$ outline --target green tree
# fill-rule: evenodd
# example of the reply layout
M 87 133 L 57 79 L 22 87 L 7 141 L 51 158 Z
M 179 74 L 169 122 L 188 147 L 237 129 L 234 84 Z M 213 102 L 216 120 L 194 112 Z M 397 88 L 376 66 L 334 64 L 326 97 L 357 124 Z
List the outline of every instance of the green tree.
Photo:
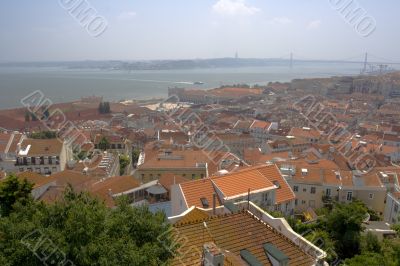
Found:
M 100 114 L 107 114 L 111 112 L 110 103 L 108 102 L 100 102 L 99 105 L 98 109 Z
M 348 266 L 377 266 L 388 265 L 386 264 L 382 264 L 384 259 L 382 255 L 377 253 L 367 253 L 363 254 L 357 255 L 352 258 L 348 259 L 345 260 L 345 265 Z
M 362 253 L 366 253 L 370 252 L 379 253 L 381 252 L 381 244 L 378 239 L 376 235 L 375 235 L 370 232 L 366 232 L 368 233 L 361 237 L 361 247 Z
M 30 115 L 29 111 L 25 111 L 25 122 L 30 122 Z
M 55 139 L 57 137 L 57 133 L 54 131 L 41 131 L 39 132 L 35 132 L 31 133 L 29 137 L 35 139 Z
M 111 112 L 110 105 L 110 103 L 109 102 L 105 102 L 104 105 L 104 113 L 108 114 L 109 113 Z
M 330 237 L 329 233 L 321 229 L 314 229 L 305 234 L 303 233 L 305 238 L 314 244 L 314 245 L 327 252 L 327 259 L 326 259 L 328 263 L 331 263 L 339 259 L 338 255 L 335 251 L 335 243 Z
M 44 106 L 43 105 L 42 110 L 43 115 L 42 120 L 46 120 L 50 117 L 49 106 Z
M 106 137 L 102 137 L 101 140 L 100 140 L 98 145 L 99 149 L 104 150 L 102 151 L 106 151 L 108 148 L 110 144 L 107 138 Z
M 379 245 L 379 249 L 377 249 L 374 243 L 371 250 L 371 245 L 369 249 L 363 249 L 362 254 L 353 257 L 345 260 L 345 265 L 350 266 L 364 266 L 368 265 L 377 266 L 396 266 L 400 265 L 400 241 L 399 237 L 394 239 L 385 239 L 382 241 L 378 241 Z M 376 242 L 377 239 L 375 239 L 371 242 Z
M 50 205 L 33 201 L 28 205 L 17 204 L 15 211 L 10 216 L 0 218 L 0 263 L 8 262 L 4 265 L 50 265 L 62 265 L 68 260 L 77 265 L 167 265 L 175 252 L 171 234 L 170 226 L 164 214 L 160 212 L 155 214 L 151 213 L 147 207 L 134 208 L 129 205 L 126 198 L 120 199 L 115 209 L 109 209 L 104 204 L 84 193 L 77 194 L 68 188 L 63 200 Z M 48 258 L 47 258 L 53 250 L 57 252 Z
M 36 115 L 37 114 L 31 113 L 30 112 L 31 117 L 31 121 L 38 121 L 38 119 Z
M 358 201 L 355 201 L 348 204 L 341 204 L 337 203 L 329 214 L 324 217 L 322 222 L 324 223 L 326 230 L 330 235 L 333 241 L 335 241 L 335 249 L 340 258 L 350 258 L 360 253 L 360 236 L 363 229 L 362 222 L 365 218 L 367 214 L 367 209 L 364 204 Z
M 20 202 L 18 203 L 26 204 L 31 198 L 31 192 L 34 184 L 29 183 L 26 179 L 22 181 L 18 179 L 15 175 L 11 174 L 2 182 L 0 182 L 0 217 L 8 216 L 13 209 L 15 203 Z
M 123 175 L 124 174 L 127 167 L 130 163 L 130 159 L 129 156 L 124 155 L 120 155 L 119 159 L 120 167 L 120 175 Z

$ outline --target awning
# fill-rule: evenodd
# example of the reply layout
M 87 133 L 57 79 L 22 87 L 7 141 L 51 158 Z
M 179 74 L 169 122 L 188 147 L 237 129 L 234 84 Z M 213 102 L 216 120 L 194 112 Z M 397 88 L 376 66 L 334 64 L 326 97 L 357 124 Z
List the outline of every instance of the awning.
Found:
M 152 186 L 145 190 L 150 194 L 157 195 L 168 193 L 167 192 L 167 191 L 163 186 L 159 185 L 154 185 L 156 186 Z

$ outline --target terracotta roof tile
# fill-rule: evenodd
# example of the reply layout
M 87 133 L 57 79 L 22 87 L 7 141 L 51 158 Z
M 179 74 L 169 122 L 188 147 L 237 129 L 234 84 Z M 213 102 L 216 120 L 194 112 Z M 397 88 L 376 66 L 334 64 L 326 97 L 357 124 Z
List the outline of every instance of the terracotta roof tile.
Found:
M 175 223 L 179 223 L 183 224 L 186 223 L 190 223 L 202 221 L 208 218 L 209 216 L 206 212 L 199 209 L 195 207 L 184 216 Z
M 293 127 L 289 133 L 289 135 L 297 137 L 312 138 L 319 138 L 321 137 L 321 133 L 320 132 L 316 130 L 311 128 L 309 129 Z
M 114 200 L 110 194 L 118 194 L 140 186 L 140 183 L 132 176 L 116 176 L 107 179 L 103 181 L 99 181 L 95 183 L 89 188 L 89 192 L 90 192 L 104 201 L 109 208 L 115 206 Z
M 34 188 L 37 188 L 54 181 L 56 180 L 50 177 L 41 175 L 35 172 L 26 171 L 28 172 L 26 172 L 18 173 L 17 176 L 22 179 L 26 179 L 29 182 L 34 184 Z
M 185 239 L 186 243 L 191 243 L 188 245 L 182 245 L 178 251 L 180 255 L 176 256 L 171 265 L 200 265 L 204 243 L 214 242 L 221 249 L 234 255 L 245 265 L 244 261 L 240 260 L 240 251 L 246 249 L 250 252 L 264 265 L 273 265 L 265 253 L 262 245 L 266 243 L 271 243 L 277 248 L 289 257 L 290 265 L 313 265 L 315 262 L 313 258 L 304 252 L 290 240 L 274 230 L 271 226 L 264 224 L 247 212 L 242 212 L 233 214 L 213 217 L 189 223 L 175 223 L 173 233 L 181 239 Z M 207 226 L 207 230 L 204 229 L 204 222 Z
M 262 121 L 258 120 L 254 120 L 250 128 L 259 128 L 267 130 L 271 125 L 271 123 L 269 122 Z
M 63 142 L 58 139 L 24 139 L 21 145 L 21 149 L 26 149 L 29 145 L 31 146 L 29 150 L 27 155 L 29 156 L 50 155 L 58 155 L 61 153 L 63 146 Z
M 209 204 L 209 208 L 212 208 L 213 196 L 215 192 L 211 179 L 207 178 L 203 179 L 191 181 L 180 184 L 183 193 L 189 208 L 195 206 L 200 208 L 204 208 L 204 207 L 200 199 L 203 198 L 207 199 Z M 218 197 L 216 197 L 216 206 L 220 206 L 221 204 Z
M 275 184 L 276 182 L 280 185 L 276 191 L 276 203 L 278 204 L 295 199 L 295 195 L 291 188 L 286 181 L 282 176 L 279 171 L 276 165 L 272 165 L 270 166 L 264 166 L 258 167 L 258 171 L 259 171 L 265 176 L 273 183 Z
M 280 174 L 278 169 L 274 166 L 266 166 L 262 174 L 258 168 L 253 168 L 242 170 L 238 172 L 218 177 L 213 177 L 212 180 L 213 182 L 223 194 L 227 198 L 233 197 L 241 195 L 247 195 L 249 188 L 251 192 L 262 190 L 266 190 L 274 187 L 274 184 L 267 177 L 266 173 L 271 177 L 275 175 L 274 180 Z
M 190 181 L 180 175 L 176 175 L 172 173 L 164 173 L 166 174 L 162 174 L 158 181 L 160 185 L 161 185 L 164 187 L 169 191 L 171 191 L 171 186 L 175 184 L 179 184 Z

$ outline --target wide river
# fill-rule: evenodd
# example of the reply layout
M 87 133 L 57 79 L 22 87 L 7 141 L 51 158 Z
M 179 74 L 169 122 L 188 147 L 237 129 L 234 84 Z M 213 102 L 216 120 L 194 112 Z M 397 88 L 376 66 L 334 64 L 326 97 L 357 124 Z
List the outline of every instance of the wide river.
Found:
M 272 81 L 289 81 L 296 78 L 328 77 L 338 75 L 351 75 L 358 74 L 362 66 L 358 63 L 329 63 L 311 62 L 309 63 L 298 63 L 291 69 L 287 66 L 252 67 L 242 68 L 194 69 L 190 70 L 140 71 L 100 70 L 53 68 L 44 68 L 0 67 L 0 109 L 12 108 L 21 106 L 20 100 L 27 95 L 36 90 L 40 90 L 50 99 L 54 102 L 62 102 L 74 100 L 90 95 L 103 96 L 105 100 L 116 101 L 127 99 L 143 99 L 167 96 L 168 87 L 200 88 L 205 89 L 217 87 L 223 85 L 242 83 L 253 84 L 265 84 Z M 203 82 L 203 85 L 192 85 L 195 81 Z

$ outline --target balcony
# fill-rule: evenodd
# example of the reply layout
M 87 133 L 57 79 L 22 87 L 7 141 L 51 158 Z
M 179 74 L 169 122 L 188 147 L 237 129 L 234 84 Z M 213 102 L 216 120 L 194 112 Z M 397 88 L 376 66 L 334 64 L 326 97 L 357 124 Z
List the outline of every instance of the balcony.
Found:
M 60 163 L 60 161 L 58 160 L 51 160 L 47 161 L 47 160 L 42 159 L 37 162 L 37 160 L 30 160 L 32 161 L 24 160 L 16 160 L 15 164 L 13 165 L 18 166 L 28 166 L 51 165 L 59 165 Z

